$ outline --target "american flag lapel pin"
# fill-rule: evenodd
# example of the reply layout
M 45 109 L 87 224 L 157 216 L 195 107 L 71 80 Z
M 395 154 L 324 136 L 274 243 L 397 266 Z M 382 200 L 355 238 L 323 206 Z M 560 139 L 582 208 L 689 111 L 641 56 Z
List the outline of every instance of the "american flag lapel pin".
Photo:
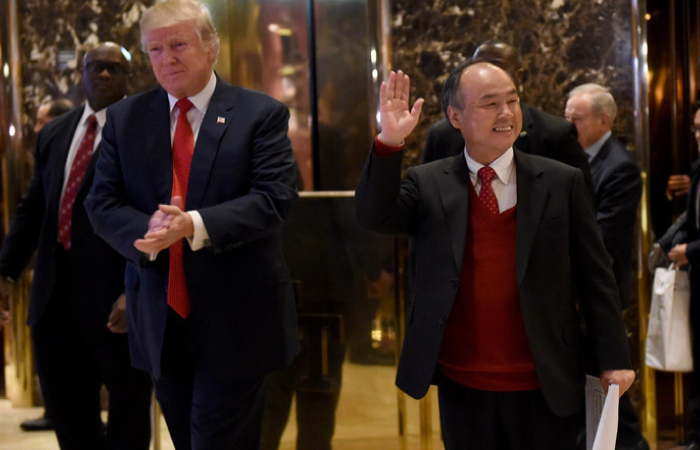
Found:
M 217 119 L 217 124 L 224 124 L 225 122 L 225 118 L 220 116 L 218 116 Z

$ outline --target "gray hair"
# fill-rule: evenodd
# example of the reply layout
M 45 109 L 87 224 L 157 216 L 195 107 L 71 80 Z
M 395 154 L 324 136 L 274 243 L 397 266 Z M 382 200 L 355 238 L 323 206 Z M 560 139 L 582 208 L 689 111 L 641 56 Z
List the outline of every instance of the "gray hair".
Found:
M 219 39 L 216 30 L 212 22 L 211 15 L 208 7 L 200 1 L 196 0 L 161 0 L 145 11 L 142 16 L 140 22 L 141 42 L 142 50 L 147 52 L 145 37 L 146 33 L 155 29 L 176 25 L 182 22 L 191 21 L 195 22 L 195 28 L 204 47 L 209 50 L 214 50 L 218 55 Z
M 576 87 L 569 92 L 568 98 L 586 94 L 590 95 L 591 99 L 592 112 L 597 116 L 603 113 L 609 115 L 611 122 L 614 121 L 617 114 L 617 106 L 613 97 L 608 88 L 607 88 L 595 83 L 588 83 Z

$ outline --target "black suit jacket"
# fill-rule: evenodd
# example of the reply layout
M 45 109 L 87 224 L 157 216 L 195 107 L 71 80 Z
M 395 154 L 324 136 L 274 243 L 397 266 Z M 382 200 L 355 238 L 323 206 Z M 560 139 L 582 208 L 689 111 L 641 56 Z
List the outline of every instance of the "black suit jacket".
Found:
M 694 332 L 693 340 L 694 342 L 693 349 L 694 357 L 698 358 L 700 350 L 699 339 L 698 337 L 700 328 L 700 303 L 700 226 L 698 226 L 698 222 L 700 215 L 698 208 L 698 190 L 700 187 L 700 158 L 693 163 L 692 169 L 691 188 L 688 197 L 686 212 L 685 230 L 686 256 L 690 264 L 689 272 L 691 287 L 691 325 Z
M 612 260 L 613 268 L 623 309 L 629 305 L 631 295 L 632 255 L 634 244 L 634 230 L 636 222 L 637 210 L 642 192 L 642 182 L 639 168 L 632 155 L 619 140 L 611 136 L 604 144 L 590 164 L 593 183 L 596 208 L 596 217 L 601 229 L 606 249 Z
M 188 243 L 183 244 L 183 261 L 191 308 L 188 320 L 197 339 L 199 353 L 204 361 L 216 361 L 208 370 L 238 379 L 250 379 L 290 363 L 299 350 L 295 305 L 290 277 L 282 254 L 279 230 L 297 196 L 295 164 L 287 131 L 289 112 L 285 106 L 264 94 L 229 85 L 217 77 L 216 87 L 207 109 L 195 144 L 186 199 L 186 210 L 198 210 L 210 237 L 210 246 L 192 252 Z M 155 262 L 149 263 L 132 244 L 147 232 L 149 219 L 159 205 L 170 203 L 172 184 L 172 158 L 168 96 L 161 87 L 126 99 L 109 108 L 94 184 L 86 203 L 95 231 L 128 259 L 125 278 L 130 329 L 130 347 L 133 364 L 159 379 L 162 347 L 167 315 L 168 251 L 161 251 Z
M 552 411 L 562 417 L 583 409 L 585 380 L 579 310 L 585 320 L 599 370 L 630 369 L 629 351 L 614 278 L 595 217 L 593 205 L 580 171 L 552 160 L 528 155 L 516 150 L 517 198 L 516 273 L 520 304 L 528 340 L 543 393 Z M 410 168 L 401 181 L 401 153 L 380 158 L 372 152 L 367 161 L 356 192 L 356 209 L 360 224 L 369 229 L 390 234 L 408 234 L 414 238 L 415 264 L 415 285 L 397 377 L 397 385 L 411 396 L 418 398 L 424 396 L 433 378 L 445 328 L 460 281 L 469 211 L 468 199 L 469 173 L 465 158 L 461 155 Z
M 40 132 L 37 140 L 33 173 L 29 186 L 13 215 L 11 224 L 0 251 L 0 274 L 17 280 L 36 250 L 27 324 L 32 326 L 39 320 L 52 297 L 56 278 L 56 256 L 58 212 L 64 177 L 64 170 L 71 142 L 84 108 L 80 107 L 49 122 Z M 95 161 L 99 152 L 99 148 L 92 158 L 74 205 L 71 236 L 69 293 L 71 306 L 80 324 L 98 333 L 110 333 L 106 325 L 113 303 L 124 290 L 123 278 L 125 259 L 94 233 L 87 216 L 83 203 L 93 179 Z
M 588 160 L 577 139 L 577 133 L 575 125 L 565 120 L 542 111 L 522 101 L 520 102 L 523 120 L 523 125 L 520 135 L 513 146 L 525 153 L 551 158 L 582 170 L 586 184 L 592 191 L 591 175 Z M 431 126 L 426 141 L 423 156 L 423 163 L 461 154 L 464 150 L 465 143 L 460 131 L 452 127 L 445 117 Z

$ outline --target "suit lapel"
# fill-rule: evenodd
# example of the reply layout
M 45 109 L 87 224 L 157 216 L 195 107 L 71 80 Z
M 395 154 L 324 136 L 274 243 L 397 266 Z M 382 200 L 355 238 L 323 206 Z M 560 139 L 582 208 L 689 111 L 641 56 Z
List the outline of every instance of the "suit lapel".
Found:
M 52 186 L 47 186 L 48 190 L 51 194 L 49 200 L 49 211 L 56 211 L 56 218 L 59 210 L 59 203 L 63 189 L 65 177 L 65 168 L 70 148 L 74 134 L 84 111 L 84 107 L 75 110 L 70 114 L 74 115 L 63 132 L 56 136 L 55 144 L 51 144 L 51 151 L 56 153 L 49 155 L 49 159 L 56 162 L 49 165 L 56 173 L 53 179 Z
M 469 170 L 463 154 L 451 158 L 450 164 L 444 169 L 442 176 L 438 177 L 438 190 L 450 236 L 455 264 L 458 272 L 461 271 L 465 246 L 465 242 L 467 229 L 469 188 Z
M 531 115 L 529 106 L 525 103 L 521 101 L 522 121 L 522 129 L 520 134 L 514 145 L 518 149 L 526 153 L 533 153 L 530 146 L 532 139 L 533 120 Z M 533 151 L 537 154 L 537 149 Z
M 612 141 L 611 143 L 612 136 L 606 140 L 596 156 L 590 161 L 591 176 L 594 184 L 595 191 L 597 191 L 599 181 L 606 166 L 605 161 L 608 157 L 612 149 Z
M 198 135 L 194 151 L 188 184 L 186 209 L 195 209 L 201 207 L 208 182 L 223 134 L 232 122 L 234 106 L 235 102 L 231 101 L 238 88 L 228 85 L 217 76 L 217 84 L 209 104 Z
M 692 164 L 692 175 L 690 192 L 688 196 L 687 215 L 687 221 L 690 225 L 689 230 L 698 231 L 697 221 L 698 211 L 697 205 L 698 193 L 698 184 L 700 184 L 700 158 Z
M 155 191 L 155 195 L 159 203 L 169 204 L 171 198 L 173 177 L 172 170 L 172 147 L 170 133 L 170 108 L 167 94 L 165 90 L 159 89 L 150 106 L 151 110 L 149 115 L 154 119 L 148 125 L 151 129 L 150 138 L 151 142 L 144 143 L 143 148 L 149 148 L 150 150 L 146 155 L 148 165 L 152 180 L 148 181 Z
M 540 179 L 545 173 L 533 166 L 527 156 L 515 150 L 515 157 L 517 178 L 516 241 L 516 269 L 518 286 L 522 282 L 542 214 L 548 193 Z

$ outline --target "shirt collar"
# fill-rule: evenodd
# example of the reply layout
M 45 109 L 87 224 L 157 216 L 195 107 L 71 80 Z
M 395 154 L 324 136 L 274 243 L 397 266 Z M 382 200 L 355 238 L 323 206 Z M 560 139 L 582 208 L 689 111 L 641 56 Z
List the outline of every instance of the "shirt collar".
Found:
M 99 129 L 103 128 L 106 121 L 106 112 L 107 108 L 104 108 L 96 112 L 90 107 L 89 103 L 86 102 L 84 106 L 84 110 L 79 122 L 79 125 L 83 126 L 87 126 L 87 122 L 90 115 L 94 114 L 96 118 Z
M 514 158 L 514 152 L 512 147 L 511 147 L 489 165 L 496 173 L 498 178 L 505 184 L 509 184 L 511 173 L 512 175 L 512 170 Z M 471 158 L 465 148 L 464 154 L 470 173 L 477 175 L 479 168 L 485 167 Z
M 204 112 L 207 108 L 216 86 L 216 77 L 213 70 L 210 79 L 204 89 L 194 96 L 187 97 L 198 111 Z M 171 115 L 176 104 L 179 99 L 169 94 L 168 97 L 170 108 Z
M 611 131 L 608 131 L 597 141 L 583 151 L 588 155 L 590 161 L 594 159 L 600 151 L 605 142 L 609 139 L 611 135 Z

